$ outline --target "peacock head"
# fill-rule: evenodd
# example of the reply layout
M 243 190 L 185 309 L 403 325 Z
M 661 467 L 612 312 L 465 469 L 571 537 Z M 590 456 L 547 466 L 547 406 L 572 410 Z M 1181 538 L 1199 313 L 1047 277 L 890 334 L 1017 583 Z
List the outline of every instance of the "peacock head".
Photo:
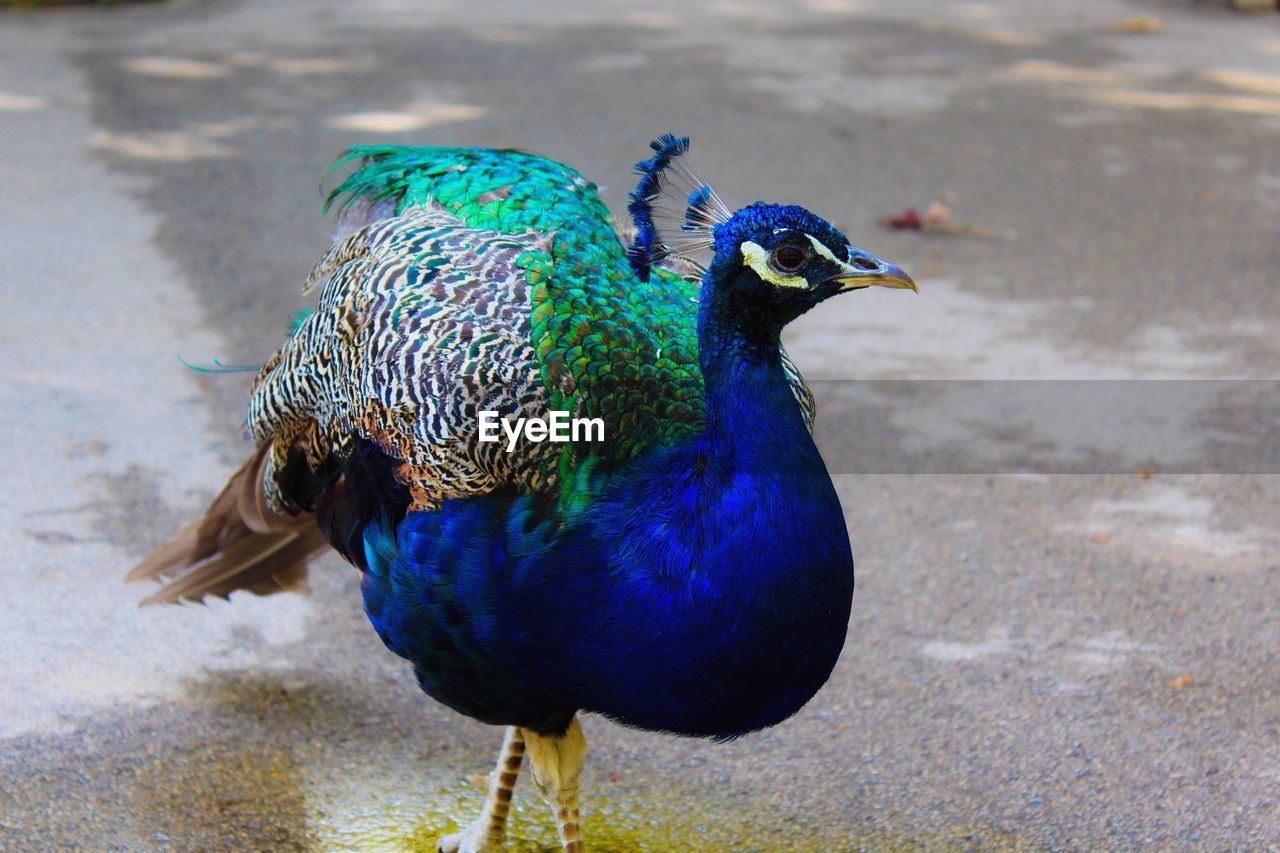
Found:
M 856 247 L 834 226 L 802 207 L 758 202 L 741 209 L 713 227 L 711 248 L 715 253 L 707 283 L 730 294 L 733 300 L 745 308 L 763 311 L 782 325 L 836 294 L 873 286 L 918 290 L 912 278 L 898 266 Z
M 842 292 L 876 286 L 917 290 L 914 281 L 901 268 L 852 245 L 840 231 L 820 217 L 799 206 L 757 202 L 732 213 L 710 186 L 702 182 L 680 158 L 689 150 L 689 139 L 668 134 L 652 142 L 653 157 L 635 166 L 641 178 L 628 206 L 636 227 L 636 238 L 629 250 L 630 262 L 639 279 L 648 280 L 652 266 L 672 254 L 684 255 L 687 251 L 709 248 L 714 256 L 705 280 L 703 303 L 721 306 L 771 334 L 822 301 Z M 670 243 L 655 222 L 654 213 L 675 213 L 672 205 L 662 205 L 662 195 L 681 182 L 692 190 L 678 198 L 683 210 Z

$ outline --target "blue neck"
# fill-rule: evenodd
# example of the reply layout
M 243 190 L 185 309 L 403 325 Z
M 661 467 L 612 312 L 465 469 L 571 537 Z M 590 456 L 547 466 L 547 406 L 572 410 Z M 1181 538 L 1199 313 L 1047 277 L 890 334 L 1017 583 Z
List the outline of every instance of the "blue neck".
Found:
M 826 479 L 827 472 L 796 402 L 781 361 L 779 325 L 734 308 L 732 292 L 713 281 L 714 269 L 704 282 L 698 320 L 699 356 L 705 391 L 706 423 L 704 438 L 711 459 L 736 469 L 763 473 L 820 474 Z

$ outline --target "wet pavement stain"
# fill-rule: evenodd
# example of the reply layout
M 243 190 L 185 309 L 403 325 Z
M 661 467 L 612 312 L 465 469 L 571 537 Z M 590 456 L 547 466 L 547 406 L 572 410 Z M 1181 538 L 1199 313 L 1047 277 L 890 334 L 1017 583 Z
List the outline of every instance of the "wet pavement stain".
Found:
M 944 832 L 917 837 L 868 834 L 854 838 L 833 833 L 815 835 L 788 831 L 787 821 L 770 821 L 770 814 L 720 814 L 690 805 L 696 798 L 683 804 L 669 803 L 671 814 L 639 814 L 625 806 L 608 805 L 585 819 L 584 837 L 590 850 L 600 853 L 631 853 L 637 851 L 684 853 L 736 850 L 817 853 L 848 851 L 982 850 L 1017 851 L 1044 849 L 1039 845 L 987 826 L 959 826 Z M 454 831 L 456 824 L 447 816 L 428 812 L 422 820 L 403 829 L 394 825 L 354 824 L 340 833 L 317 835 L 325 848 L 377 851 L 406 851 L 410 853 L 436 853 L 439 835 Z M 513 853 L 557 853 L 561 850 L 549 820 L 543 813 L 531 814 L 528 806 L 517 806 L 511 815 L 507 848 Z
M 741 849 L 818 851 L 866 847 L 838 837 L 787 833 L 785 821 L 765 808 L 734 812 L 701 801 L 697 791 L 674 785 L 659 793 L 650 791 L 639 797 L 622 799 L 604 789 L 584 789 L 584 836 L 590 849 L 602 853 L 628 853 L 632 851 L 684 851 Z M 484 793 L 463 782 L 432 791 L 402 792 L 397 797 L 357 815 L 345 815 L 343 822 L 321 823 L 313 829 L 320 844 L 330 849 L 436 852 L 439 836 L 455 831 L 480 811 Z M 516 853 L 547 853 L 560 850 L 550 812 L 524 782 L 520 782 L 508 825 L 508 849 Z

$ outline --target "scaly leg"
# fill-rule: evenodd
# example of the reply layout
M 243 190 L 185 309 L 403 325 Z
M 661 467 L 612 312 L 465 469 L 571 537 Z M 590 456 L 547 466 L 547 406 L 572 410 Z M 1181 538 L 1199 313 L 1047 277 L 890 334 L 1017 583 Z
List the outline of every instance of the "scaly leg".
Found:
M 525 751 L 525 740 L 519 727 L 512 726 L 507 728 L 501 753 L 496 767 L 490 775 L 487 796 L 480 816 L 463 830 L 441 838 L 438 843 L 439 853 L 487 853 L 501 850 L 505 845 L 506 822 L 510 807 L 514 787 Z
M 578 779 L 585 761 L 587 745 L 581 728 L 575 716 L 566 732 L 559 736 L 542 736 L 525 729 L 525 734 L 534 780 L 544 799 L 553 810 L 561 843 L 565 853 L 582 853 L 584 846 L 581 832 L 578 795 L 579 791 Z

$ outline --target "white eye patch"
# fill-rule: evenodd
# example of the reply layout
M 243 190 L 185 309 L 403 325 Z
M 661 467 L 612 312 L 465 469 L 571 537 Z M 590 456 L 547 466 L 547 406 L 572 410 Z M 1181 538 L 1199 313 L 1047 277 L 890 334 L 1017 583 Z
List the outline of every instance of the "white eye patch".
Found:
M 744 241 L 740 247 L 744 259 L 744 263 L 757 273 L 761 279 L 779 287 L 796 288 L 809 288 L 809 283 L 803 276 L 783 274 L 775 270 L 769 265 L 768 254 L 761 246 L 751 241 Z M 829 257 L 831 252 L 826 252 Z
M 845 263 L 840 260 L 820 241 L 811 235 L 804 234 L 812 245 L 816 254 L 835 263 L 843 265 Z

